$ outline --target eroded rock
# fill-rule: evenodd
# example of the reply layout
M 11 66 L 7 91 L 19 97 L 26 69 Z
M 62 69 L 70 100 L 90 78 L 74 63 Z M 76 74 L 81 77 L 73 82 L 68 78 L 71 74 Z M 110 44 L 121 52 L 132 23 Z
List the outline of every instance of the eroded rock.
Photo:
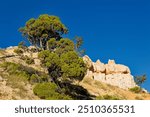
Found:
M 89 56 L 84 56 L 83 59 L 86 64 L 87 64 L 88 68 L 87 73 L 85 77 L 92 78 L 92 79 L 100 81 L 114 86 L 117 86 L 124 89 L 128 89 L 136 86 L 136 82 L 135 84 L 134 79 L 132 75 L 131 74 L 130 70 L 127 66 L 120 64 L 116 64 L 114 60 L 109 60 L 107 64 L 102 63 L 100 60 L 95 61 L 97 62 L 92 62 L 92 61 Z

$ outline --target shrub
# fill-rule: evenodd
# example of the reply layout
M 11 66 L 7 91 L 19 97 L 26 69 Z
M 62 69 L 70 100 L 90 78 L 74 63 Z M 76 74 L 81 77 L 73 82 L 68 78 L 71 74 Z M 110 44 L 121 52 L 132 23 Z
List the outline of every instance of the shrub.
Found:
M 25 62 L 28 64 L 34 64 L 34 60 L 30 58 L 27 58 Z
M 32 74 L 30 78 L 30 83 L 35 84 L 33 83 L 37 83 L 48 82 L 48 78 L 49 78 L 47 74 L 41 73 L 43 74 L 38 73 L 40 74 Z
M 33 83 L 37 83 L 41 82 L 39 76 L 35 74 L 32 74 L 30 78 L 30 82 Z
M 57 86 L 53 83 L 40 83 L 38 84 L 34 87 L 33 92 L 39 97 L 43 99 L 50 98 L 48 97 L 53 97 L 53 95 L 57 95 L 56 88 L 57 90 Z
M 46 73 L 41 73 L 40 75 L 39 73 L 40 79 L 42 82 L 48 82 L 50 78 L 49 75 L 45 74 Z
M 26 46 L 24 41 L 21 41 L 18 45 L 19 50 L 20 49 L 27 50 L 27 46 Z
M 38 49 L 36 48 L 31 48 L 30 51 L 34 53 L 38 51 Z
M 24 65 L 18 64 L 17 64 L 9 62 L 4 62 L 4 63 L 0 65 L 2 67 L 11 75 L 14 75 L 12 74 L 17 75 L 21 77 L 27 77 L 25 78 L 29 80 L 32 74 L 35 74 L 37 71 L 32 68 L 23 66 Z
M 20 48 L 16 48 L 18 49 L 14 49 L 14 52 L 19 55 L 23 54 L 23 50 Z
M 21 56 L 22 61 L 23 60 L 28 64 L 34 64 L 34 59 L 30 58 L 26 55 L 25 56 Z
M 35 86 L 33 90 L 34 94 L 41 98 L 42 99 L 54 100 L 65 99 L 72 99 L 70 97 L 63 94 L 59 94 L 56 90 L 57 90 L 57 88 L 56 84 L 52 83 L 48 82 L 50 83 L 40 83 Z
M 129 89 L 131 92 L 138 93 L 142 92 L 142 89 L 139 87 L 137 86 Z

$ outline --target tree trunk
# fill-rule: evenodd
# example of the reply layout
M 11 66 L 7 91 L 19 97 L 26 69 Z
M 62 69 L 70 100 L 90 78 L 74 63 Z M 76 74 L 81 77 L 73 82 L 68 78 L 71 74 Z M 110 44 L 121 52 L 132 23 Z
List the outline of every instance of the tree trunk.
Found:
M 49 45 L 47 40 L 46 45 L 46 50 L 49 50 Z
M 43 51 L 43 46 L 42 39 L 40 39 L 40 46 L 42 49 Z

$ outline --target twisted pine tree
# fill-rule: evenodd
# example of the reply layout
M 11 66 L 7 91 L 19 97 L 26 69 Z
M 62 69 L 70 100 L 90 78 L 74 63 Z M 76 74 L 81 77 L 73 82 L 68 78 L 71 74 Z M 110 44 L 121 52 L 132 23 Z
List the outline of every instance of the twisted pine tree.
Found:
M 55 38 L 56 40 L 60 40 L 62 35 L 68 33 L 68 30 L 64 24 L 60 21 L 59 17 L 55 16 L 51 16 L 46 14 L 42 15 L 41 15 L 36 19 L 32 18 L 26 22 L 25 26 L 20 28 L 19 30 L 25 38 L 27 38 L 31 44 L 37 47 L 39 47 L 43 49 L 44 50 L 48 49 L 47 48 L 47 43 L 51 38 Z

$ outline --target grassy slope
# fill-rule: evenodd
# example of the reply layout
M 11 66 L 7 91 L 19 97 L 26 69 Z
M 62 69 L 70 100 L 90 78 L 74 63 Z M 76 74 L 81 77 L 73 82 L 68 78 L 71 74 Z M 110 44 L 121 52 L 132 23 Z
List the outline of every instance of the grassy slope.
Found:
M 87 89 L 89 92 L 90 93 L 97 96 L 103 96 L 108 95 L 118 97 L 118 99 L 127 100 L 150 100 L 150 94 L 142 93 L 134 93 L 130 91 L 122 89 L 121 88 L 110 85 L 104 83 L 98 82 L 100 81 L 95 81 L 89 78 L 85 78 L 81 83 L 80 81 L 80 85 Z
M 34 95 L 32 89 L 32 85 L 31 85 L 27 82 L 23 80 L 24 79 L 14 75 L 10 75 L 1 71 L 4 69 L 0 68 L 0 76 L 4 78 L 4 80 L 2 81 L 0 81 L 0 99 L 40 99 Z M 108 97 L 108 95 L 113 97 L 117 97 L 117 99 L 126 99 L 130 100 L 139 99 L 150 100 L 150 94 L 141 93 L 139 94 L 134 93 L 130 91 L 124 90 L 117 87 L 113 86 L 103 83 L 99 82 L 100 81 L 95 81 L 89 78 L 86 78 L 79 84 L 89 91 L 90 94 L 101 97 Z M 33 68 L 37 70 L 43 71 L 42 67 L 38 65 L 29 65 L 27 64 L 17 56 L 14 56 L 14 57 L 3 59 L 4 58 L 0 58 L 0 63 L 2 63 L 5 61 L 24 64 L 24 66 L 28 66 Z M 3 56 L 11 54 L 16 54 L 11 50 L 0 50 L 0 57 Z

